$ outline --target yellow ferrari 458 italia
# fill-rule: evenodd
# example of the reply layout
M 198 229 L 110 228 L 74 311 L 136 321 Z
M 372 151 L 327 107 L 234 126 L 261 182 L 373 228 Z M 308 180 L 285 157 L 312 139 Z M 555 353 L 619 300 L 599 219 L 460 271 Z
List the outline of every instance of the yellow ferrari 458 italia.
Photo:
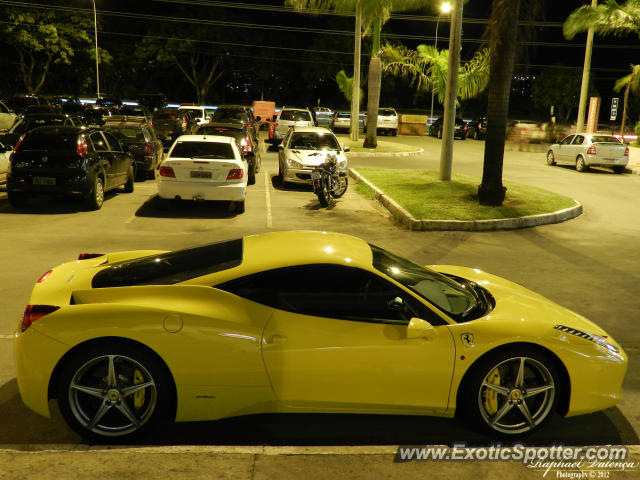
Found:
M 268 412 L 327 412 L 431 415 L 453 417 L 457 412 L 494 435 L 523 435 L 539 427 L 554 413 L 570 416 L 606 409 L 618 403 L 628 360 L 620 345 L 594 323 L 521 286 L 476 269 L 453 266 L 420 266 L 357 238 L 337 233 L 299 231 L 261 234 L 177 251 L 133 251 L 105 254 L 81 254 L 79 259 L 53 268 L 37 281 L 16 334 L 15 355 L 18 383 L 24 404 L 40 414 L 50 416 L 48 400 L 56 397 L 64 418 L 75 431 L 94 441 L 119 441 L 145 433 L 167 421 L 195 421 Z

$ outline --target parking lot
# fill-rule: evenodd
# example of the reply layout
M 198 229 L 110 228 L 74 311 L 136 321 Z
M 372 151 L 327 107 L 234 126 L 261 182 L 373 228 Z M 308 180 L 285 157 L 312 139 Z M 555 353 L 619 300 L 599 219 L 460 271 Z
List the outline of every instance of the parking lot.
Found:
M 272 230 L 308 229 L 337 231 L 356 235 L 423 264 L 459 264 L 480 268 L 520 283 L 597 322 L 621 342 L 631 359 L 624 389 L 624 400 L 615 408 L 595 414 L 567 419 L 555 419 L 548 427 L 530 437 L 527 442 L 539 445 L 563 443 L 568 445 L 637 444 L 640 427 L 640 377 L 636 367 L 640 359 L 640 330 L 635 319 L 640 303 L 636 290 L 640 260 L 637 254 L 637 236 L 640 232 L 640 215 L 637 208 L 640 192 L 639 175 L 614 175 L 605 171 L 579 173 L 567 167 L 547 167 L 540 152 L 505 152 L 505 180 L 532 184 L 576 198 L 584 205 L 585 214 L 565 223 L 515 231 L 491 232 L 411 232 L 398 227 L 385 209 L 356 193 L 354 186 L 328 209 L 321 208 L 310 187 L 281 188 L 277 180 L 277 154 L 266 151 L 256 184 L 249 187 L 245 214 L 236 215 L 226 204 L 181 202 L 164 209 L 157 204 L 155 181 L 136 182 L 134 194 L 109 193 L 101 210 L 88 212 L 80 202 L 72 200 L 49 201 L 41 198 L 19 212 L 8 205 L 5 194 L 0 192 L 0 214 L 2 218 L 0 288 L 3 298 L 0 337 L 0 445 L 28 448 L 53 444 L 61 448 L 75 448 L 81 442 L 55 414 L 53 420 L 43 419 L 25 408 L 19 400 L 11 352 L 11 338 L 35 280 L 51 266 L 76 258 L 80 252 L 96 253 L 134 249 L 172 249 Z M 157 445 L 355 445 L 444 444 L 462 440 L 479 445 L 493 440 L 446 419 L 375 416 L 309 416 L 268 415 L 220 421 L 178 425 L 155 440 Z M 349 165 L 438 169 L 440 141 L 434 138 L 398 137 L 398 141 L 425 152 L 411 157 L 353 157 Z M 481 176 L 483 142 L 469 140 L 455 143 L 454 172 Z

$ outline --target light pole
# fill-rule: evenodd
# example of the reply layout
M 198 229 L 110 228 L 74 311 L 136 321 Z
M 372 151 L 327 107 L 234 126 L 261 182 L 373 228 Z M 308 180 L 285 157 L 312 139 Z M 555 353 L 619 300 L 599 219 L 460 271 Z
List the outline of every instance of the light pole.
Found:
M 437 51 L 438 31 L 439 22 L 441 14 L 448 14 L 451 10 L 451 3 L 446 2 L 440 5 L 440 12 L 437 18 L 435 33 L 434 47 Z M 432 84 L 431 104 L 430 113 L 430 118 L 433 118 L 434 96 L 434 89 Z
M 93 5 L 94 19 L 95 48 L 96 66 L 96 80 L 97 98 L 100 98 L 100 91 L 99 68 L 99 57 L 97 29 L 97 14 L 96 9 L 95 0 L 92 0 Z

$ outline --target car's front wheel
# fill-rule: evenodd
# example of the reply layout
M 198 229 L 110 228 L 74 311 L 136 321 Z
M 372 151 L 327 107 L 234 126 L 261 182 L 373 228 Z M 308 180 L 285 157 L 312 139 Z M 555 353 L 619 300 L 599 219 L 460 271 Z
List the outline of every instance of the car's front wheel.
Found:
M 7 196 L 8 201 L 11 206 L 15 208 L 20 208 L 24 207 L 27 203 L 27 195 L 23 192 L 8 191 Z
M 108 442 L 118 442 L 139 436 L 155 427 L 161 422 L 170 420 L 172 409 L 172 384 L 165 369 L 156 358 L 141 348 L 123 344 L 112 343 L 83 348 L 71 356 L 63 365 L 58 381 L 57 396 L 61 412 L 69 426 L 82 436 L 93 441 Z
M 463 388 L 458 407 L 464 409 L 464 413 L 478 426 L 495 434 L 516 435 L 527 434 L 538 428 L 554 414 L 558 396 L 559 378 L 555 364 L 547 355 L 534 349 L 526 348 L 506 350 L 490 355 L 475 367 Z
M 552 166 L 556 164 L 555 157 L 553 151 L 549 150 L 547 154 L 547 164 L 550 166 Z
M 127 179 L 127 180 L 124 186 L 124 192 L 127 193 L 131 193 L 134 191 L 135 179 L 135 174 L 133 166 L 130 166 L 128 170 Z

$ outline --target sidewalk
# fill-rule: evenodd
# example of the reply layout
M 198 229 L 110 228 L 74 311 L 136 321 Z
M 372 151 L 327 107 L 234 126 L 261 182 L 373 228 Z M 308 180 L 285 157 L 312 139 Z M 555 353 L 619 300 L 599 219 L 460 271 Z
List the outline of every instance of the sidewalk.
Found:
M 640 147 L 634 147 L 630 146 L 629 148 L 630 152 L 629 157 L 629 162 L 627 166 L 627 171 L 633 174 L 640 175 Z

